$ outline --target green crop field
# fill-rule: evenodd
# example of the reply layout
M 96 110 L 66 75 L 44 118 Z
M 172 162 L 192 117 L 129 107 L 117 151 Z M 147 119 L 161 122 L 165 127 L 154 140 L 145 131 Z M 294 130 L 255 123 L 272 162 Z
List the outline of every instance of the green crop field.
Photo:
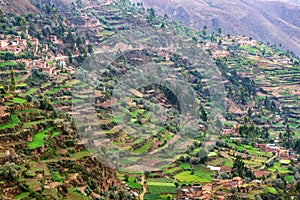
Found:
M 183 171 L 185 172 L 181 172 L 175 175 L 174 178 L 181 182 L 196 183 L 206 183 L 210 181 L 210 180 L 201 177 L 196 175 L 192 175 L 190 171 Z
M 176 192 L 176 187 L 174 186 L 170 186 L 154 185 L 149 185 L 148 188 L 148 192 L 152 194 L 175 194 Z
M 11 120 L 10 123 L 6 124 L 0 126 L 0 130 L 9 128 L 13 128 L 15 126 L 19 123 L 19 121 L 16 114 L 12 114 L 11 116 Z
M 29 149 L 34 149 L 40 147 L 42 147 L 44 144 L 45 138 L 49 135 L 46 133 L 49 133 L 52 129 L 52 127 L 48 128 L 34 135 L 33 138 L 32 142 L 29 142 L 28 145 Z
M 23 104 L 27 102 L 25 99 L 23 99 L 15 97 L 14 99 L 13 97 L 13 102 L 19 104 Z
M 30 193 L 26 192 L 24 192 L 20 194 L 14 198 L 14 200 L 18 200 L 25 199 L 28 195 Z

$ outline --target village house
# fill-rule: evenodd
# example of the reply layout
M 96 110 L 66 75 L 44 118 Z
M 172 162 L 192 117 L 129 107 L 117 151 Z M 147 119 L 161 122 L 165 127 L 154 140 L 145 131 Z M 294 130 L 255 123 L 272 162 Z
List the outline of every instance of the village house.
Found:
M 282 148 L 279 153 L 278 155 L 280 158 L 293 160 L 297 160 L 297 156 L 293 151 L 284 149 L 285 148 Z
M 254 144 L 254 147 L 257 148 L 265 148 L 266 146 L 266 144 L 256 144 L 258 143 Z
M 266 146 L 264 150 L 267 152 L 273 152 L 277 154 L 279 154 L 280 150 L 280 147 L 278 146 L 275 145 L 277 144 L 266 144 Z
M 212 198 L 212 192 L 211 194 L 212 188 L 212 184 L 207 184 L 203 186 L 203 187 L 197 184 L 194 184 L 196 185 L 190 187 L 178 190 L 177 195 L 175 199 L 178 200 L 191 200 L 195 199 L 208 200 Z
M 19 42 L 20 47 L 26 47 L 27 45 L 27 40 L 25 39 L 21 39 Z
M 43 72 L 48 73 L 50 75 L 54 74 L 53 73 L 54 67 L 53 69 L 52 65 L 47 65 L 49 64 L 45 65 L 42 69 L 43 69 Z
M 221 166 L 220 169 L 219 173 L 220 172 L 221 172 L 225 171 L 229 173 L 232 171 L 232 168 L 228 166 Z
M 20 44 L 21 38 L 20 36 L 15 36 L 13 42 L 15 42 L 18 46 Z
M 229 56 L 231 54 L 227 51 L 223 50 L 217 50 L 212 52 L 212 57 L 215 58 L 221 58 Z
M 0 47 L 2 50 L 9 45 L 8 40 L 1 40 L 0 43 Z
M 255 171 L 254 174 L 255 178 L 262 178 L 264 175 L 265 179 L 270 173 L 269 171 L 259 170 Z
M 242 138 L 240 137 L 230 137 L 230 140 L 237 141 L 242 141 Z
M 46 63 L 41 61 L 33 61 L 30 63 L 30 67 L 33 68 L 37 68 L 41 69 L 44 68 Z
M 225 129 L 227 128 L 222 129 L 222 134 L 227 135 L 237 135 L 237 133 L 235 129 L 233 128 L 235 127 L 230 127 L 232 128 L 229 128 Z
M 242 178 L 238 177 L 234 177 L 233 179 L 227 180 L 214 179 L 212 180 L 212 184 L 213 188 L 220 188 L 231 189 L 231 187 L 235 187 L 240 186 L 243 184 L 244 184 L 244 180 Z
M 219 167 L 212 166 L 208 165 L 207 168 L 208 168 L 212 171 L 218 171 L 219 172 L 221 168 Z
M 39 41 L 37 38 L 36 38 L 32 38 L 30 41 L 30 42 L 34 48 L 35 55 L 38 51 Z

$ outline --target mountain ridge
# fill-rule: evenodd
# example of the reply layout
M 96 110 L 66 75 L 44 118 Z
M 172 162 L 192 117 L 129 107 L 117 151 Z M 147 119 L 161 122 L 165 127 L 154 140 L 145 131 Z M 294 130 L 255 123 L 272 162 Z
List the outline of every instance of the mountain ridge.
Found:
M 204 0 L 200 1 L 184 0 L 167 0 L 163 1 L 146 0 L 142 1 L 145 7 L 153 7 L 156 12 L 162 15 L 167 14 L 172 19 L 180 21 L 189 26 L 192 26 L 201 30 L 206 25 L 211 30 L 216 31 L 222 27 L 223 33 L 235 35 L 245 35 L 264 42 L 278 45 L 295 52 L 299 55 L 300 53 L 300 26 L 298 18 L 299 18 L 300 8 L 299 4 L 281 1 L 255 1 L 251 2 L 240 0 L 234 0 L 230 2 L 221 0 L 215 1 Z M 132 1 L 136 3 L 139 1 Z

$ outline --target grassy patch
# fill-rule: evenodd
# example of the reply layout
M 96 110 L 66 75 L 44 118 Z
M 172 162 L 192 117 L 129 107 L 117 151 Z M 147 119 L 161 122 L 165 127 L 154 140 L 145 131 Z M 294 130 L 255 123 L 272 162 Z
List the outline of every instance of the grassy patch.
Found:
M 40 147 L 42 147 L 44 145 L 45 139 L 48 135 L 49 134 L 45 134 L 49 132 L 50 132 L 52 128 L 51 127 L 44 130 L 43 131 L 38 133 L 33 136 L 33 138 L 32 142 L 29 142 L 28 145 L 29 149 L 34 149 Z
M 208 152 L 208 157 L 217 157 L 218 155 L 218 154 L 214 152 L 210 152 L 209 154 Z
M 80 151 L 82 152 L 78 152 L 74 154 L 73 154 L 71 158 L 78 160 L 79 160 L 84 157 L 89 156 L 92 154 L 88 151 Z
M 280 164 L 287 165 L 291 163 L 291 160 L 283 160 L 283 159 L 279 161 Z
M 174 178 L 181 182 L 187 182 L 192 183 L 190 182 L 196 183 L 194 182 L 199 183 L 205 183 L 209 182 L 209 180 L 198 176 L 196 175 L 192 175 L 190 171 L 183 171 L 185 172 L 181 172 L 174 176 Z
M 292 175 L 288 176 L 285 176 L 284 179 L 289 183 L 293 183 L 294 181 L 294 176 Z
M 127 185 L 133 189 L 141 189 L 142 188 L 141 184 L 133 182 L 127 182 Z
M 278 193 L 276 189 L 273 187 L 267 187 L 267 191 L 272 194 L 277 194 Z
M 174 186 L 174 183 L 162 182 L 147 182 L 147 185 L 151 186 L 149 185 L 154 186 Z
M 24 93 L 30 95 L 31 95 L 35 93 L 40 89 L 36 88 L 30 88 L 28 92 Z
M 111 36 L 115 34 L 115 32 L 106 30 L 104 30 L 96 36 L 100 37 Z
M 2 125 L 0 128 L 0 130 L 9 128 L 13 128 L 15 126 L 19 123 L 19 121 L 16 114 L 12 114 L 14 115 L 11 115 L 11 119 L 10 123 Z
M 175 194 L 176 192 L 176 187 L 174 186 L 170 186 L 154 185 L 148 185 L 148 189 L 149 193 L 154 194 Z
M 0 68 L 6 67 L 9 68 L 14 68 L 18 66 L 18 64 L 13 62 L 0 62 Z
M 58 171 L 54 171 L 52 172 L 53 176 L 53 179 L 57 182 L 62 182 L 63 180 L 60 176 Z
M 80 200 L 88 200 L 89 198 L 90 197 L 86 197 L 86 196 L 75 191 L 75 188 L 71 189 L 73 188 L 68 188 L 67 198 L 65 199 Z
M 150 178 L 146 180 L 149 182 L 153 182 L 168 183 L 173 183 L 173 180 L 168 178 Z
M 15 200 L 19 200 L 23 199 L 27 197 L 29 193 L 28 192 L 24 192 L 20 194 L 13 199 Z
M 144 200 L 159 200 L 160 199 L 160 195 L 158 194 L 152 194 L 146 193 L 144 196 Z
M 174 168 L 169 169 L 165 171 L 164 170 L 164 174 L 167 174 L 165 175 L 169 174 L 174 173 L 174 172 L 182 170 L 182 168 L 180 167 L 176 167 Z
M 51 136 L 51 138 L 53 138 L 60 134 L 60 132 L 56 131 L 54 131 Z
M 54 88 L 54 89 L 49 91 L 45 94 L 50 95 L 51 95 L 56 93 L 60 91 L 60 89 L 61 88 L 58 87 Z
M 182 163 L 178 166 L 186 170 L 189 170 L 191 168 L 189 164 L 185 163 Z
M 25 99 L 17 98 L 13 98 L 13 102 L 19 104 L 23 104 L 27 102 Z
M 139 149 L 135 150 L 134 153 L 138 153 L 139 154 L 148 152 L 148 151 L 152 145 L 153 143 L 153 141 L 148 141 L 146 144 Z

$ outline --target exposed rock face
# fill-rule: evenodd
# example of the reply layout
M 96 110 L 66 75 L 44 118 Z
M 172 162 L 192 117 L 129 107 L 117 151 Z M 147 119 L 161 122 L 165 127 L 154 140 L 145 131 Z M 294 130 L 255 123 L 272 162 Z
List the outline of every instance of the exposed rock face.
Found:
M 222 0 L 217 0 L 213 1 L 209 0 L 159 0 L 144 0 L 143 2 L 145 7 L 153 7 L 158 14 L 167 14 L 170 18 L 181 21 L 187 25 L 190 25 L 200 29 L 205 25 L 210 29 L 217 31 L 220 26 L 224 33 L 249 36 L 255 39 L 264 41 L 265 43 L 276 44 L 277 46 L 281 44 L 283 48 L 288 49 L 300 54 L 300 23 L 299 19 L 300 7 L 300 2 L 297 0 L 286 0 L 270 1 L 266 0 L 262 1 L 255 0 L 251 1 L 237 0 L 228 1 Z M 132 2 L 140 2 L 135 0 Z

